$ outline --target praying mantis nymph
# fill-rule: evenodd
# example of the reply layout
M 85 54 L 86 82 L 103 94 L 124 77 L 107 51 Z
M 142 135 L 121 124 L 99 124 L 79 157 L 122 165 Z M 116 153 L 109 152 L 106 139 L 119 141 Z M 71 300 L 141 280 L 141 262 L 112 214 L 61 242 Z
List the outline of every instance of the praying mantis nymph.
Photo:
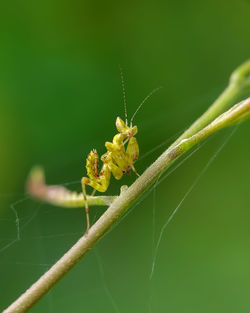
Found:
M 89 217 L 89 211 L 85 186 L 88 185 L 95 189 L 100 192 L 105 192 L 110 185 L 111 172 L 116 180 L 122 179 L 123 174 L 127 174 L 132 170 L 135 174 L 139 176 L 135 169 L 134 164 L 138 158 L 139 154 L 139 147 L 135 136 L 137 132 L 137 126 L 129 126 L 119 117 L 116 118 L 116 126 L 118 133 L 114 137 L 112 142 L 106 142 L 105 145 L 107 152 L 100 157 L 103 164 L 101 171 L 99 173 L 98 168 L 99 158 L 96 150 L 92 150 L 87 157 L 86 163 L 87 177 L 83 177 L 81 181 L 82 185 L 83 194 L 85 202 L 85 208 L 87 223 L 87 232 L 90 226 Z
M 127 115 L 126 100 L 123 76 L 121 71 L 123 94 L 125 113 L 125 122 L 118 116 L 116 120 L 116 126 L 118 133 L 113 138 L 113 142 L 106 142 L 105 146 L 108 151 L 101 156 L 101 160 L 103 163 L 102 170 L 98 171 L 99 158 L 96 150 L 94 149 L 90 152 L 86 160 L 87 177 L 83 177 L 81 180 L 83 194 L 85 206 L 86 218 L 87 223 L 86 232 L 87 233 L 90 227 L 89 212 L 86 190 L 86 185 L 92 186 L 93 190 L 92 196 L 96 192 L 94 191 L 104 192 L 108 189 L 110 182 L 111 174 L 113 174 L 114 178 L 118 180 L 122 178 L 123 174 L 128 174 L 132 170 L 138 177 L 139 175 L 135 170 L 134 164 L 139 156 L 139 147 L 136 138 L 134 137 L 138 131 L 137 126 L 132 126 L 132 122 L 137 112 L 147 99 L 154 93 L 162 87 L 156 88 L 149 94 L 146 97 L 141 103 L 133 115 L 130 122 L 130 126 L 128 126 Z

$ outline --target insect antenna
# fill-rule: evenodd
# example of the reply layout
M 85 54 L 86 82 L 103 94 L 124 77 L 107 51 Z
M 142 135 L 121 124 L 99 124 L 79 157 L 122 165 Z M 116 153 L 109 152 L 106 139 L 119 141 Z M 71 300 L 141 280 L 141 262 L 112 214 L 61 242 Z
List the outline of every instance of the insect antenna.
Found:
M 121 80 L 122 85 L 123 99 L 124 104 L 125 118 L 126 125 L 128 125 L 127 107 L 126 98 L 125 87 L 123 73 L 121 66 L 119 65 Z
M 138 112 L 144 103 L 156 92 L 160 89 L 164 87 L 161 86 L 159 87 L 158 87 L 151 91 L 144 99 L 140 104 L 134 113 L 130 121 L 130 125 L 132 126 L 132 122 L 135 116 Z

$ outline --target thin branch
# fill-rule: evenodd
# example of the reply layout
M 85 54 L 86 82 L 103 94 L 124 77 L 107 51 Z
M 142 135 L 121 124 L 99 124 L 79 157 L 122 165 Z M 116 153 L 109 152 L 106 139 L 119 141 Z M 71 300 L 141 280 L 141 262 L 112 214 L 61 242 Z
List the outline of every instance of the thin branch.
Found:
M 75 208 L 84 207 L 85 203 L 84 197 L 82 193 L 73 192 L 69 190 L 63 186 L 52 185 L 48 186 L 45 182 L 44 172 L 42 168 L 38 167 L 34 167 L 31 171 L 28 178 L 27 185 L 27 191 L 32 197 L 44 202 L 46 202 L 58 206 L 69 208 Z M 87 201 L 89 206 L 108 206 L 119 196 L 87 196 Z M 121 187 L 121 193 L 124 189 L 124 186 Z
M 218 116 L 238 101 L 239 101 L 241 96 L 248 93 L 250 89 L 250 60 L 248 60 L 242 64 L 237 68 L 233 72 L 230 77 L 229 85 L 227 87 L 223 92 L 201 117 L 200 116 L 180 137 L 170 146 L 172 147 L 177 144 L 183 139 L 187 138 L 191 136 L 200 130 L 211 122 Z
M 237 78 L 234 87 L 229 86 L 222 95 L 208 111 L 197 121 L 169 148 L 125 191 L 118 197 L 113 202 L 100 218 L 90 229 L 88 233 L 81 237 L 75 245 L 32 286 L 2 313 L 20 313 L 25 312 L 30 308 L 66 274 L 95 244 L 117 221 L 136 200 L 140 198 L 145 191 L 154 183 L 156 179 L 172 165 L 175 160 L 198 143 L 222 128 L 241 121 L 250 115 L 250 98 L 236 105 L 226 112 L 218 116 L 222 112 L 227 108 L 231 106 L 237 96 L 238 98 L 246 86 L 250 91 L 250 82 L 249 78 L 250 68 L 250 62 L 243 65 L 234 72 L 233 77 Z

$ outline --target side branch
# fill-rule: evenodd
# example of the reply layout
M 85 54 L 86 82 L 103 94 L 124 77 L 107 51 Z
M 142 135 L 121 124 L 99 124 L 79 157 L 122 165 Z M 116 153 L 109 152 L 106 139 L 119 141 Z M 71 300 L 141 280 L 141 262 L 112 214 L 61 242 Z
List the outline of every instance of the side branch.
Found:
M 248 60 L 242 64 L 233 71 L 230 77 L 229 83 L 227 87 L 223 92 L 207 110 L 170 146 L 172 147 L 178 144 L 182 140 L 190 137 L 199 131 L 206 126 L 211 122 L 218 116 L 240 100 L 241 97 L 248 94 L 250 90 L 250 60 Z
M 58 206 L 69 208 L 75 208 L 84 207 L 85 201 L 82 193 L 73 192 L 69 190 L 63 186 L 52 185 L 48 186 L 45 182 L 45 178 L 43 169 L 39 167 L 34 167 L 31 171 L 28 178 L 27 185 L 27 191 L 32 197 L 44 202 L 46 202 Z M 108 206 L 119 196 L 87 196 L 87 201 L 89 206 Z M 121 193 L 124 189 L 122 185 Z

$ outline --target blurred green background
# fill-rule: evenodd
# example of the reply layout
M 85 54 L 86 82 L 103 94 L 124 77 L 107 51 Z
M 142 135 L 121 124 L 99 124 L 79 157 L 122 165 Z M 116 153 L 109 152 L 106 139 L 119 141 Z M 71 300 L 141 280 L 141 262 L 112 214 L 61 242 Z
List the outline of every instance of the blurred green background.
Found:
M 26 178 L 31 167 L 37 163 L 45 167 L 48 184 L 66 184 L 73 190 L 80 191 L 80 179 L 85 173 L 85 159 L 91 149 L 96 148 L 100 154 L 105 152 L 104 143 L 115 135 L 115 117 L 124 115 L 119 63 L 123 69 L 130 117 L 144 97 L 155 87 L 164 86 L 141 109 L 134 121 L 139 129 L 138 138 L 141 155 L 150 154 L 138 161 L 136 168 L 140 174 L 165 149 L 166 145 L 150 153 L 152 149 L 183 130 L 204 111 L 226 86 L 231 72 L 240 64 L 250 57 L 250 4 L 249 0 L 199 1 L 44 1 L 1 1 L 0 8 L 0 230 L 0 309 L 5 308 L 71 247 L 85 229 L 83 209 L 69 210 L 45 205 L 28 198 L 25 192 Z M 231 134 L 231 128 L 217 134 L 141 202 L 56 286 L 30 312 L 82 312 L 95 313 L 99 312 L 244 313 L 250 311 L 250 233 L 249 229 L 250 213 L 249 186 L 250 172 L 249 120 L 239 127 L 223 150 L 199 181 L 167 228 L 160 246 L 153 278 L 149 279 L 154 248 L 162 226 L 212 156 Z M 131 184 L 136 178 L 132 175 L 118 182 L 113 179 L 107 194 L 116 194 L 122 184 Z M 96 221 L 105 208 L 91 208 L 91 219 Z M 20 223 L 20 240 L 17 240 L 15 207 Z

